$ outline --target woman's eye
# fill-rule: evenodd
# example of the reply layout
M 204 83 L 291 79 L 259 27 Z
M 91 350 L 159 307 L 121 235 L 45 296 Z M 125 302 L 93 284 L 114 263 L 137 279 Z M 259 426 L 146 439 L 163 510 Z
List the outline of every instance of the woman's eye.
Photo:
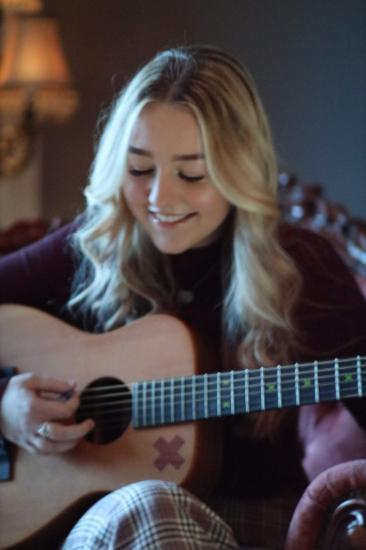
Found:
M 204 175 L 196 176 L 190 176 L 183 173 L 178 173 L 179 177 L 184 180 L 188 182 L 197 182 L 203 180 L 205 176 Z
M 152 173 L 153 171 L 153 169 L 147 169 L 143 170 L 133 169 L 132 168 L 128 170 L 129 174 L 136 177 L 148 175 Z

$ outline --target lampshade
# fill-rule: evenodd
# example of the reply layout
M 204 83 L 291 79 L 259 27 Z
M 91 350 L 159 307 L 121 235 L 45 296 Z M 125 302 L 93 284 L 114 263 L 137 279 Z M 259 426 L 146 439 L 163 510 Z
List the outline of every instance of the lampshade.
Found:
M 15 15 L 11 14 L 6 17 L 3 41 L 3 57 L 0 69 L 0 115 L 6 119 L 10 118 L 14 120 L 22 116 L 27 109 L 31 108 L 34 119 L 38 121 L 49 120 L 65 121 L 73 115 L 78 105 L 78 97 L 72 85 L 70 71 L 63 51 L 59 33 L 57 20 L 53 17 L 27 14 Z
M 3 24 L 2 57 L 0 71 L 0 175 L 12 175 L 21 169 L 30 155 L 31 144 L 34 140 L 36 129 L 45 121 L 63 123 L 73 115 L 79 105 L 78 96 L 72 84 L 70 71 L 62 47 L 56 18 L 40 15 L 23 14 L 7 11 Z
M 25 15 L 9 17 L 5 31 L 3 58 L 0 74 L 0 86 L 22 86 L 35 87 L 41 85 L 69 84 L 71 80 L 70 72 L 62 48 L 56 19 L 52 17 Z
M 43 4 L 41 0 L 0 0 L 0 7 L 4 10 L 24 12 L 37 12 L 41 10 Z

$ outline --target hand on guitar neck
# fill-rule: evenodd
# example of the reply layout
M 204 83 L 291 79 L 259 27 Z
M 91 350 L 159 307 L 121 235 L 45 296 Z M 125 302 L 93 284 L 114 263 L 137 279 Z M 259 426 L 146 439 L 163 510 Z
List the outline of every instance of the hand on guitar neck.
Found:
M 79 401 L 75 383 L 60 380 L 55 378 L 35 375 L 27 373 L 17 375 L 10 379 L 2 400 L 0 410 L 0 431 L 7 439 L 28 451 L 34 453 L 46 454 L 66 452 L 74 447 L 94 426 L 93 420 L 87 419 L 77 424 L 73 420 L 73 416 L 79 405 Z

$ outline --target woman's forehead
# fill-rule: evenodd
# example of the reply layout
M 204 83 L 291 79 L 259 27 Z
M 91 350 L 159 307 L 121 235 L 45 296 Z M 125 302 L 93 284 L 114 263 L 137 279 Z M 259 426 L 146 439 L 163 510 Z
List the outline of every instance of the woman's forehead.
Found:
M 193 112 L 185 105 L 165 103 L 152 103 L 145 106 L 138 117 L 135 125 L 132 131 L 129 146 L 129 153 L 147 157 L 152 156 L 157 153 L 165 151 L 175 160 L 200 160 L 204 158 L 204 153 L 200 129 Z

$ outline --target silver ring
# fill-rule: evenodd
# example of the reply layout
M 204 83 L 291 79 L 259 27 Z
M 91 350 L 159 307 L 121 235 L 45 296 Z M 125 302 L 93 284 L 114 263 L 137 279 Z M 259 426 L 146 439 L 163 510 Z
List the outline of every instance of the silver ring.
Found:
M 37 428 L 36 433 L 39 437 L 41 437 L 45 439 L 48 439 L 51 433 L 51 429 L 49 424 L 48 422 L 44 422 Z

